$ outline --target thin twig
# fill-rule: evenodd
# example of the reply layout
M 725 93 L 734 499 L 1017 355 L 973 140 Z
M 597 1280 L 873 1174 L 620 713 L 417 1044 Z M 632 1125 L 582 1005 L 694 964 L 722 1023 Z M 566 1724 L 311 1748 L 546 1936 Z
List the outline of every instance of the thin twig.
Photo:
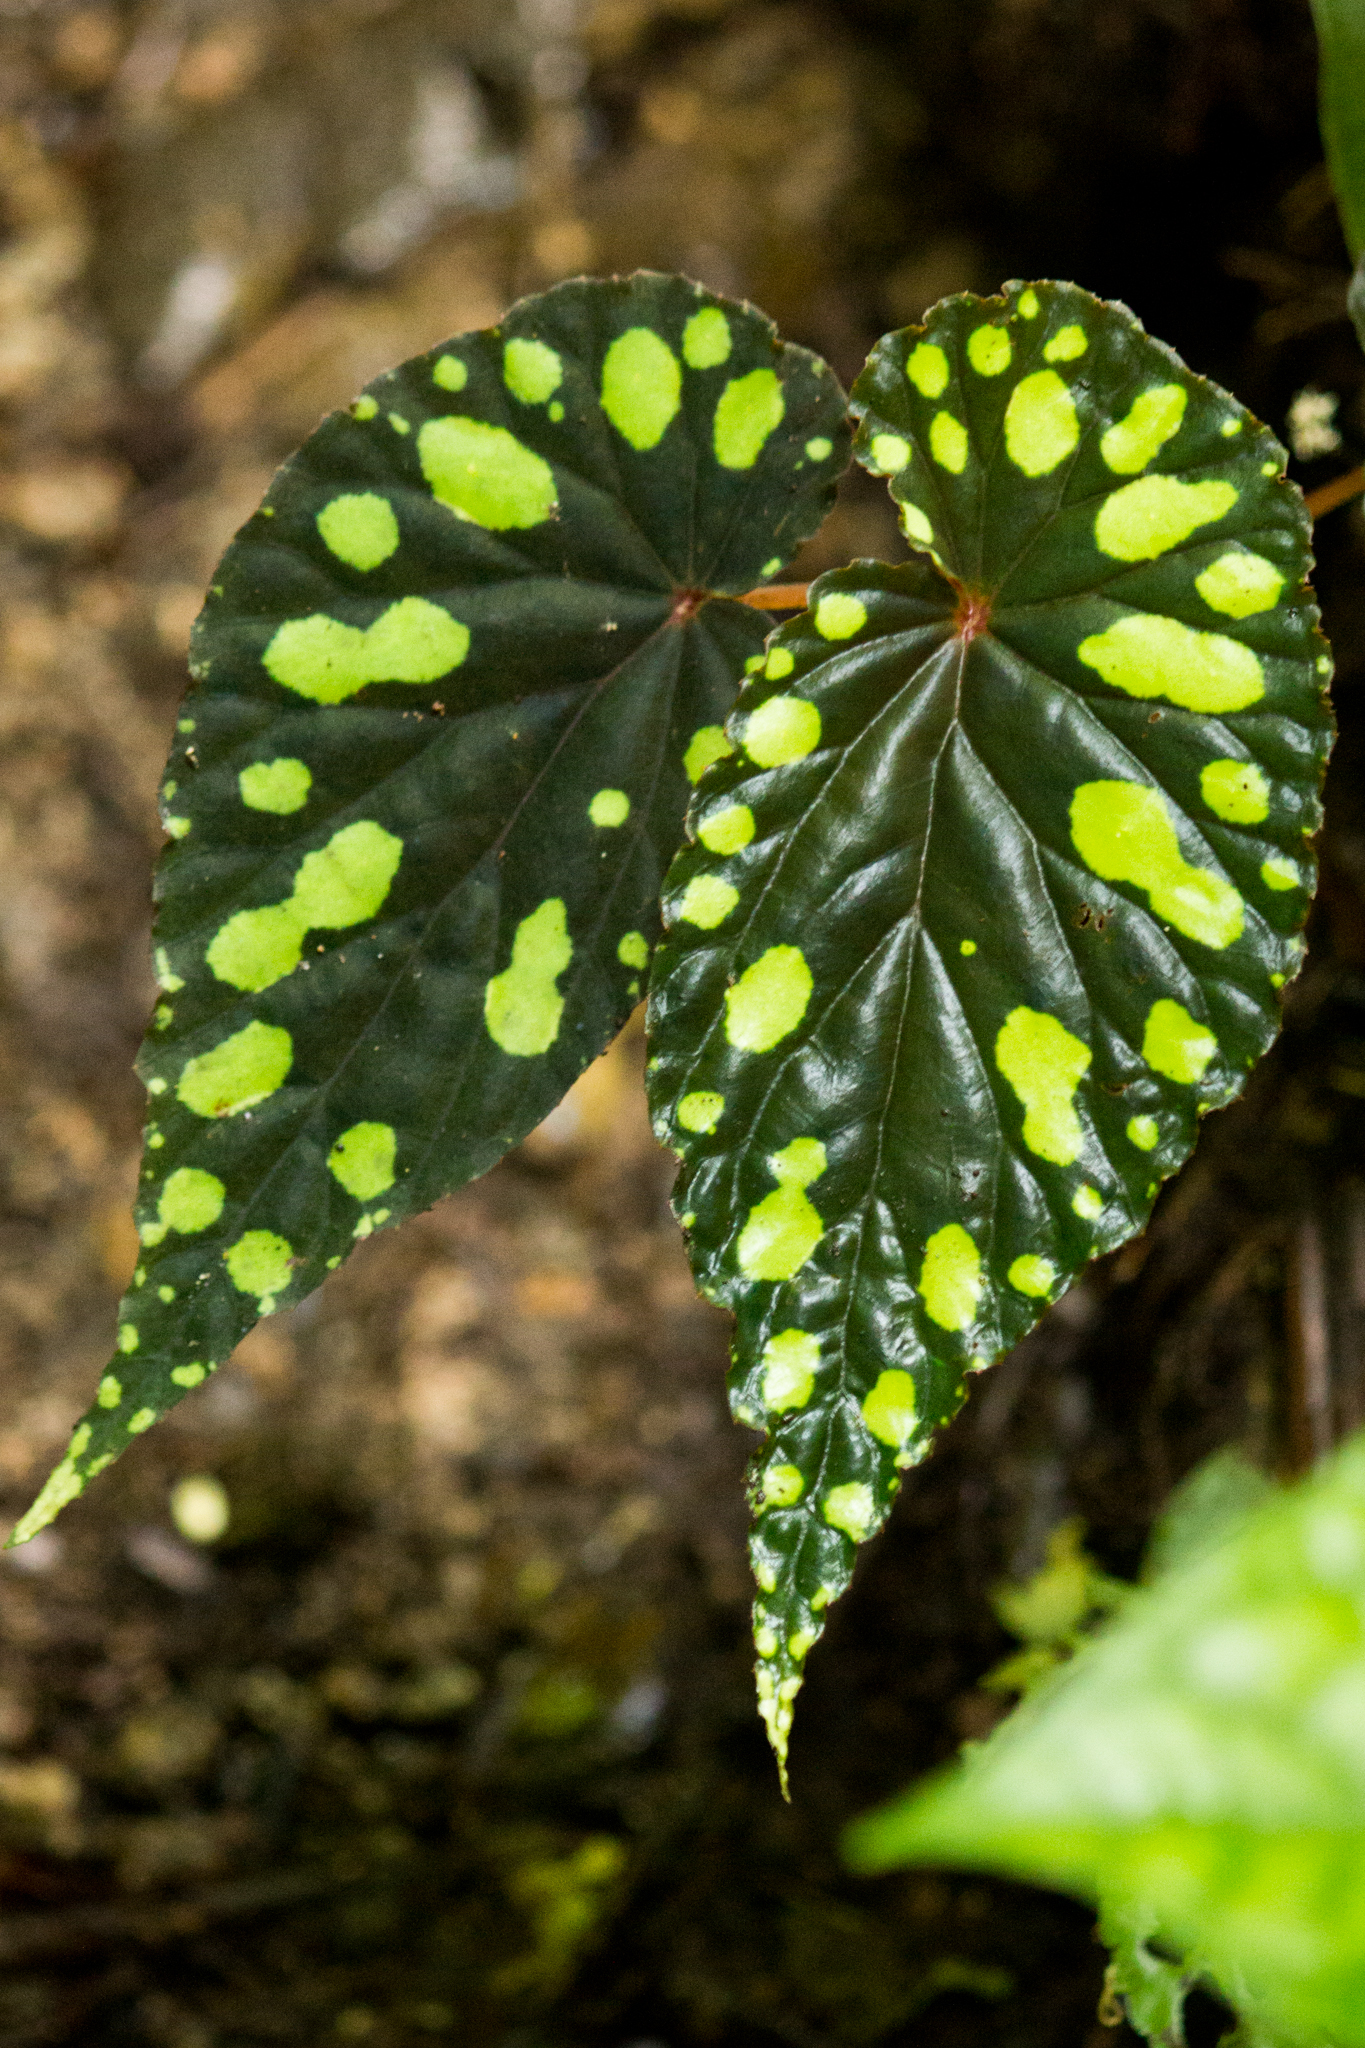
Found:
M 1308 511 L 1315 520 L 1344 503 L 1365 492 L 1365 467 L 1359 467 L 1307 494 L 1305 501 Z
M 740 601 L 754 608 L 762 610 L 803 610 L 807 602 L 808 584 L 798 583 L 762 587 L 754 589 L 744 595 Z

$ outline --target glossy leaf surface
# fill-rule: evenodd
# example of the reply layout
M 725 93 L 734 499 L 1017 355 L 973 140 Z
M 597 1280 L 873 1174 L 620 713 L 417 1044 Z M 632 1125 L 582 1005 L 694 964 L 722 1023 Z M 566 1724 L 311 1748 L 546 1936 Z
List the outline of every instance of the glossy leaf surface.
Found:
M 1103 1898 L 1111 1927 L 1151 1938 L 1217 1983 L 1245 2020 L 1240 2040 L 1361 2048 L 1365 2040 L 1365 1442 L 1360 1438 L 1298 1489 L 1272 1498 L 1127 1603 L 1116 1621 L 952 1771 L 855 1828 L 849 1842 L 855 1863 L 866 1870 L 930 1862 L 991 1869 Z M 1162 1981 L 1153 1971 L 1143 2017 L 1159 2018 Z
M 767 622 L 726 598 L 774 572 L 820 521 L 848 455 L 844 393 L 819 359 L 779 342 L 768 320 L 681 280 L 646 274 L 627 280 L 571 283 L 514 308 L 500 328 L 466 336 L 396 369 L 310 437 L 227 552 L 194 636 L 194 678 L 162 796 L 167 833 L 156 936 L 163 1000 L 140 1062 L 153 1100 L 138 1212 L 144 1257 L 121 1315 L 118 1353 L 64 1463 L 19 1532 L 26 1535 L 221 1360 L 258 1316 L 309 1291 L 358 1239 L 481 1173 L 538 1122 L 630 1014 L 658 929 L 658 884 L 680 836 L 686 799 Z
M 1201 1112 L 1233 1096 L 1277 1029 L 1279 988 L 1298 966 L 1330 721 L 1322 693 L 1329 663 L 1306 585 L 1308 521 L 1277 444 L 1231 397 L 1193 375 L 1126 313 L 1071 287 L 1038 284 L 990 301 L 959 297 L 877 347 L 854 392 L 860 459 L 887 474 L 920 557 L 900 568 L 865 561 L 816 582 L 807 614 L 778 631 L 729 724 L 737 750 L 704 777 L 665 894 L 666 941 L 655 962 L 651 1000 L 655 1126 L 684 1159 L 676 1198 L 701 1286 L 737 1314 L 733 1409 L 770 1435 L 755 1480 L 760 1697 L 780 1756 L 805 1655 L 899 1482 L 962 1400 L 966 1377 L 1016 1342 L 1085 1263 L 1141 1228 L 1160 1181 L 1187 1157 Z

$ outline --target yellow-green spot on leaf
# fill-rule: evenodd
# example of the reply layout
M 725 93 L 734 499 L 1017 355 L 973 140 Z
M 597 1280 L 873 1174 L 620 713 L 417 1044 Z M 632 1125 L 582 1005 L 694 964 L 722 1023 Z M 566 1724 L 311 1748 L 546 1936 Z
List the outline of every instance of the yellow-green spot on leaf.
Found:
M 287 621 L 278 628 L 262 656 L 262 664 L 275 682 L 316 703 L 334 706 L 372 683 L 426 684 L 442 678 L 465 660 L 469 645 L 469 629 L 440 606 L 422 598 L 407 597 L 389 606 L 368 629 L 355 627 L 322 613 Z
M 1282 856 L 1272 856 L 1263 863 L 1260 870 L 1261 878 L 1267 888 L 1279 892 L 1294 890 L 1304 887 L 1302 876 L 1294 861 Z
M 171 969 L 167 952 L 164 948 L 157 948 L 154 958 L 158 986 L 167 993 L 176 993 L 183 989 L 185 985 L 183 978 L 175 974 Z
M 359 1201 L 369 1201 L 392 1186 L 395 1180 L 396 1134 L 390 1124 L 363 1120 L 340 1134 L 328 1154 L 327 1167 L 344 1190 Z
M 1009 366 L 1012 356 L 1012 346 L 1008 332 L 1003 326 L 984 325 L 972 330 L 967 342 L 967 356 L 972 368 L 982 377 L 994 377 L 1003 373 Z
M 770 1412 L 778 1414 L 802 1408 L 809 1402 L 814 1386 L 814 1376 L 819 1363 L 819 1343 L 816 1337 L 798 1328 L 790 1328 L 777 1333 L 765 1343 L 760 1362 L 763 1368 L 762 1396 L 766 1407 Z
M 1106 683 L 1137 698 L 1163 697 L 1185 709 L 1207 713 L 1222 713 L 1244 709 L 1265 695 L 1265 673 L 1254 650 L 1225 635 L 1200 631 L 1161 614 L 1134 613 L 1126 614 L 1101 633 L 1088 636 L 1076 649 L 1080 661 L 1097 672 Z
M 1064 363 L 1077 359 L 1085 353 L 1088 347 L 1088 338 L 1083 328 L 1078 324 L 1072 323 L 1061 328 L 1046 344 L 1043 350 L 1044 360 L 1048 363 Z
M 906 376 L 923 397 L 934 399 L 940 396 L 948 383 L 949 365 L 944 351 L 936 344 L 920 342 L 907 358 Z
M 1091 1065 L 1092 1051 L 1053 1015 L 1022 1006 L 1011 1011 L 996 1037 L 995 1062 L 1025 1109 L 1022 1135 L 1026 1148 L 1054 1165 L 1071 1165 L 1083 1149 L 1083 1130 L 1073 1102 L 1076 1087 Z
M 1206 805 L 1221 819 L 1231 824 L 1248 825 L 1262 822 L 1269 816 L 1270 792 L 1263 773 L 1256 764 L 1232 759 L 1219 759 L 1206 763 L 1200 774 L 1201 794 Z
M 503 374 L 505 385 L 515 398 L 528 405 L 546 403 L 563 382 L 563 366 L 559 354 L 545 343 L 532 339 L 517 337 L 508 341 L 504 347 Z
M 171 1287 L 164 1285 L 157 1288 L 158 1299 L 164 1303 L 171 1303 L 176 1297 L 175 1290 Z
M 826 1172 L 827 1156 L 822 1142 L 809 1137 L 796 1139 L 769 1158 L 768 1166 L 779 1186 L 752 1208 L 738 1239 L 737 1260 L 741 1271 L 750 1279 L 772 1281 L 791 1279 L 807 1262 L 824 1232 L 824 1222 L 804 1190 Z
M 1105 881 L 1126 883 L 1149 894 L 1153 914 L 1196 941 L 1219 951 L 1227 948 L 1240 936 L 1244 926 L 1244 900 L 1226 878 L 1184 861 L 1174 823 L 1161 792 L 1150 786 L 1116 779 L 1084 783 L 1075 790 L 1070 809 L 1071 838 L 1086 865 Z
M 1284 987 L 1286 978 L 1284 974 L 1279 972 L 1275 972 L 1270 975 L 1269 979 L 1272 987 L 1279 989 Z
M 1243 431 L 1243 423 L 1240 418 L 1230 417 L 1224 420 L 1220 428 L 1221 435 L 1226 438 L 1235 437 Z
M 750 715 L 743 732 L 743 743 L 746 753 L 760 768 L 771 768 L 805 757 L 820 743 L 821 719 L 817 706 L 807 699 L 780 695 L 769 699 Z
M 930 424 L 929 437 L 931 453 L 940 466 L 956 475 L 961 475 L 966 467 L 969 451 L 969 438 L 965 427 L 949 412 L 942 410 L 935 414 Z
M 872 436 L 869 451 L 873 468 L 881 475 L 891 475 L 905 468 L 911 462 L 912 452 L 910 444 L 902 437 L 885 432 Z
M 1185 481 L 1171 476 L 1155 475 L 1141 478 L 1112 492 L 1104 501 L 1095 517 L 1095 541 L 1100 550 L 1114 559 L 1126 562 L 1152 560 L 1184 542 L 1200 527 L 1221 520 L 1236 503 L 1240 494 L 1234 485 L 1220 480 Z
M 685 1094 L 678 1105 L 677 1121 L 683 1129 L 696 1134 L 709 1134 L 713 1132 L 724 1110 L 725 1100 L 723 1095 L 715 1091 L 703 1090 Z
M 967 1231 L 955 1222 L 939 1229 L 928 1238 L 919 1284 L 927 1315 L 942 1328 L 956 1332 L 968 1328 L 975 1318 L 983 1284 L 979 1251 Z
M 548 408 L 548 418 L 552 423 L 559 424 L 564 419 L 564 407 L 561 401 L 553 400 Z
M 306 855 L 300 865 L 291 896 L 280 904 L 236 913 L 222 926 L 207 949 L 207 963 L 217 978 L 243 990 L 258 992 L 292 972 L 300 960 L 304 937 L 310 929 L 342 929 L 374 918 L 384 903 L 402 857 L 402 841 L 372 820 L 359 820 L 335 833 L 325 847 Z
M 871 1487 L 864 1482 L 849 1482 L 830 1489 L 822 1503 L 822 1513 L 827 1524 L 849 1536 L 855 1542 L 861 1542 L 871 1535 L 876 1524 L 876 1511 Z
M 201 1168 L 181 1167 L 168 1176 L 159 1196 L 158 1213 L 163 1227 L 185 1234 L 201 1233 L 219 1220 L 226 1197 L 226 1187 L 217 1176 Z
M 1034 290 L 1030 287 L 1021 294 L 1017 304 L 1017 311 L 1022 318 L 1030 321 L 1036 318 L 1040 310 L 1040 304 Z
M 1073 1197 L 1071 1206 L 1074 1214 L 1083 1221 L 1093 1222 L 1099 1218 L 1103 1211 L 1103 1200 L 1097 1189 L 1088 1184 L 1083 1184 Z
M 409 421 L 402 415 L 390 410 L 387 416 L 393 430 L 401 435 L 408 435 L 411 430 Z
M 601 403 L 611 424 L 638 453 L 656 447 L 680 408 L 682 371 L 676 356 L 661 336 L 646 326 L 635 326 L 617 337 L 609 346 L 604 357 L 601 378 Z
M 779 1637 L 770 1625 L 760 1625 L 755 1628 L 754 1643 L 758 1655 L 765 1658 L 774 1656 L 779 1646 Z
M 787 1647 L 789 1656 L 796 1662 L 801 1663 L 819 1638 L 817 1631 L 810 1629 L 803 1629 L 792 1632 L 788 1638 Z
M 733 885 L 714 875 L 699 875 L 689 881 L 678 906 L 677 917 L 702 929 L 711 930 L 719 926 L 732 912 L 739 900 L 739 892 Z
M 158 1411 L 150 1406 L 139 1409 L 131 1416 L 126 1426 L 128 1434 L 142 1434 L 149 1430 L 158 1418 Z
M 703 307 L 691 316 L 684 327 L 682 341 L 683 358 L 689 369 L 702 370 L 719 366 L 729 358 L 732 347 L 731 327 L 725 314 L 719 307 Z
M 904 1449 L 915 1435 L 917 1416 L 917 1394 L 913 1376 L 903 1369 L 891 1368 L 881 1371 L 874 1385 L 862 1403 L 861 1414 L 870 1434 L 881 1443 L 893 1449 Z
M 100 1379 L 97 1394 L 97 1403 L 102 1409 L 111 1410 L 119 1406 L 123 1397 L 123 1389 L 120 1380 L 114 1374 L 107 1374 Z
M 589 819 L 594 826 L 606 829 L 617 828 L 625 823 L 630 814 L 631 804 L 628 794 L 624 790 L 605 788 L 595 793 L 588 806 Z
M 175 1384 L 189 1389 L 201 1384 L 207 1375 L 205 1366 L 197 1362 L 191 1362 L 171 1369 L 170 1377 Z
M 826 436 L 814 436 L 805 443 L 805 453 L 809 460 L 818 462 L 827 459 L 832 452 L 833 442 Z
M 547 1051 L 558 1035 L 565 998 L 558 992 L 557 979 L 569 966 L 573 954 L 563 898 L 549 898 L 519 923 L 513 941 L 510 967 L 485 985 L 484 1016 L 489 1035 L 502 1050 L 516 1057 L 534 1057 Z
M 761 367 L 728 382 L 717 404 L 713 430 L 713 443 L 716 459 L 724 469 L 743 470 L 753 467 L 767 440 L 785 416 L 785 398 L 776 371 Z
M 376 417 L 378 410 L 377 402 L 370 394 L 362 394 L 353 403 L 350 409 L 354 418 L 361 421 L 366 421 Z
M 769 680 L 782 680 L 794 670 L 795 659 L 791 649 L 784 646 L 774 646 L 768 652 L 763 664 L 763 672 Z
M 742 804 L 726 804 L 709 811 L 697 826 L 697 838 L 709 852 L 724 856 L 738 852 L 754 838 L 755 824 L 752 809 Z
M 549 518 L 559 503 L 552 467 L 505 428 L 454 415 L 428 420 L 418 432 L 417 450 L 422 472 L 436 500 L 464 521 L 495 531 L 532 528 Z
M 1079 444 L 1080 428 L 1071 391 L 1055 370 L 1040 370 L 1022 379 L 1012 391 L 1005 411 L 1004 432 L 1006 451 L 1013 464 L 1031 479 L 1051 474 Z
M 1125 418 L 1111 425 L 1101 437 L 1100 450 L 1102 458 L 1110 470 L 1118 474 L 1137 475 L 1179 430 L 1188 402 L 1188 393 L 1182 385 L 1166 384 L 1152 387 L 1138 394 Z
M 643 934 L 637 931 L 630 931 L 623 935 L 617 946 L 617 958 L 620 963 L 633 970 L 642 970 L 647 966 L 649 957 L 649 946 Z
M 397 520 L 389 500 L 376 493 L 343 494 L 330 501 L 317 516 L 317 526 L 326 545 L 333 555 L 350 566 L 362 571 L 371 570 L 390 557 L 401 543 Z
M 1150 1115 L 1139 1115 L 1129 1119 L 1126 1128 L 1126 1134 L 1130 1142 L 1139 1150 L 1146 1152 L 1154 1150 L 1159 1140 L 1159 1128 L 1156 1118 Z
M 460 359 L 448 353 L 444 353 L 437 359 L 432 371 L 433 382 L 442 389 L 453 392 L 465 388 L 468 378 L 467 365 Z
M 693 733 L 683 757 L 683 766 L 689 780 L 694 785 L 712 763 L 733 754 L 734 748 L 720 725 L 710 725 L 699 728 Z M 763 656 L 754 658 L 761 667 Z
M 960 942 L 959 951 L 964 958 L 974 956 L 978 949 L 977 942 L 969 939 L 965 939 Z
M 186 817 L 166 815 L 162 820 L 163 828 L 169 837 L 176 840 L 182 839 L 191 831 L 192 821 Z
M 235 913 L 216 933 L 206 952 L 207 963 L 216 978 L 244 991 L 259 992 L 291 973 L 299 964 L 306 927 L 291 900 L 283 904 Z
M 402 857 L 403 841 L 372 820 L 359 820 L 334 834 L 326 846 L 305 856 L 296 878 L 292 900 L 310 928 L 343 928 L 373 918 L 382 907 Z
M 760 1505 L 765 1508 L 774 1507 L 782 1508 L 792 1506 L 801 1498 L 805 1483 L 800 1470 L 793 1464 L 782 1462 L 767 1466 L 762 1478 L 760 1494 Z
M 830 592 L 820 598 L 815 609 L 815 623 L 817 631 L 825 639 L 833 641 L 848 639 L 856 635 L 867 623 L 866 608 L 860 599 L 848 593 Z
M 289 1031 L 256 1019 L 206 1052 L 187 1061 L 176 1088 L 177 1097 L 191 1112 L 206 1118 L 237 1114 L 268 1098 L 281 1086 L 293 1064 L 293 1045 Z
M 769 577 L 776 573 L 781 568 L 784 558 L 781 554 L 769 558 L 763 565 L 761 572 L 762 576 Z
M 913 503 L 902 502 L 899 517 L 903 533 L 910 539 L 929 545 L 934 541 L 934 528 L 922 509 Z
M 1284 577 L 1270 560 L 1250 550 L 1234 550 L 1221 555 L 1195 579 L 1195 588 L 1209 607 L 1234 618 L 1241 619 L 1274 608 L 1284 588 Z
M 1023 1255 L 1013 1261 L 1008 1270 L 1008 1283 L 1018 1291 L 1032 1298 L 1045 1299 L 1053 1288 L 1057 1277 L 1055 1265 L 1046 1258 L 1036 1255 Z
M 1143 1058 L 1155 1071 L 1178 1083 L 1191 1085 L 1199 1082 L 1217 1050 L 1217 1040 L 1211 1031 L 1197 1022 L 1180 1003 L 1163 997 L 1153 1004 L 1145 1024 L 1142 1051 Z
M 765 1053 L 796 1029 L 806 1011 L 813 988 L 813 979 L 801 949 L 791 945 L 769 947 L 726 992 L 725 1036 L 737 1050 Z
M 224 1262 L 233 1285 L 239 1292 L 256 1296 L 262 1315 L 272 1312 L 276 1297 L 287 1289 L 292 1275 L 292 1248 L 285 1238 L 264 1228 L 246 1233 L 224 1252 Z
M 303 761 L 292 757 L 278 757 L 270 761 L 255 763 L 240 771 L 238 778 L 239 791 L 243 804 L 250 809 L 277 815 L 290 815 L 306 805 L 313 780 L 311 770 Z

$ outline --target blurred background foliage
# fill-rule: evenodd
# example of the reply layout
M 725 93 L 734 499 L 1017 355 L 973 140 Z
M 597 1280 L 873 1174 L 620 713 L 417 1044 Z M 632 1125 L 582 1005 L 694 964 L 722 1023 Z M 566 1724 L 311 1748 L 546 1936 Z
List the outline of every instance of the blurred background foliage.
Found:
M 723 1409 L 724 1319 L 694 1298 L 640 1097 L 637 1028 L 504 1166 L 409 1229 L 365 1246 L 314 1300 L 254 1331 L 233 1362 L 33 1545 L 0 1561 L 0 2043 L 237 2044 L 462 2041 L 526 2048 L 916 2043 L 916 2048 L 1123 2048 L 1089 1914 L 1055 1898 L 975 1877 L 846 1878 L 835 1854 L 842 1823 L 993 1726 L 1009 1696 L 990 1676 L 1024 1639 L 1046 1653 L 1137 1560 L 1172 1484 L 1220 1443 L 1292 1472 L 1365 1418 L 1365 838 L 1359 717 L 1365 525 L 1346 507 L 1319 527 L 1320 585 L 1338 658 L 1342 715 L 1311 955 L 1276 1056 L 1206 1137 L 1144 1238 L 1095 1270 L 991 1376 L 905 1494 L 813 1662 L 793 1743 L 794 1807 L 783 1809 L 751 1706 L 740 1438 Z M 135 1257 L 129 1207 L 142 1105 L 129 1063 L 153 999 L 146 940 L 157 778 L 183 684 L 187 631 L 215 559 L 290 448 L 373 374 L 560 277 L 653 264 L 751 298 L 850 380 L 875 336 L 951 291 L 1051 273 L 1115 297 L 1284 433 L 1309 487 L 1361 460 L 1361 361 L 1344 314 L 1348 267 L 1320 157 L 1308 0 L 0 0 L 0 1490 L 16 1514 L 64 1443 Z M 797 573 L 901 548 L 880 485 L 854 478 Z M 1009 1599 L 1049 1559 L 1071 1621 Z M 1219 2012 L 1194 2002 L 1193 2048 L 1219 2038 Z

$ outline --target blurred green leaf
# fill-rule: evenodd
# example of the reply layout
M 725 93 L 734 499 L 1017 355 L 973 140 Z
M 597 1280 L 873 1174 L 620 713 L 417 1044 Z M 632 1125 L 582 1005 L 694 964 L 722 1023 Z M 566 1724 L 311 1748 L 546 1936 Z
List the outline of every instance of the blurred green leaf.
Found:
M 1365 4 L 1360 0 L 1311 0 L 1319 47 L 1319 119 L 1329 169 L 1347 242 L 1353 258 L 1359 258 L 1365 248 Z
M 851 1860 L 864 1871 L 929 1862 L 995 1870 L 1104 1900 L 1108 1915 L 1210 1977 L 1243 2018 L 1242 2043 L 1365 2045 L 1365 1436 L 1299 1486 L 1265 1500 L 1228 1533 L 1133 1595 L 1105 1630 L 954 1769 L 854 1827 L 846 1843 Z

